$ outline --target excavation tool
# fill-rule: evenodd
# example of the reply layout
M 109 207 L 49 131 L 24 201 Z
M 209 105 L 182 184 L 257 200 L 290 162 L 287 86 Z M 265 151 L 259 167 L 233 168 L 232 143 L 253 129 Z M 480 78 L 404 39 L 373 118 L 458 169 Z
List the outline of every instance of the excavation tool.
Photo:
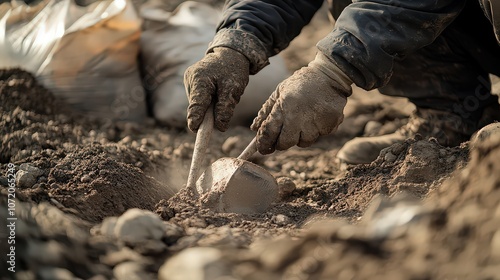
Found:
M 255 137 L 240 155 L 236 158 L 222 158 L 217 160 L 208 167 L 198 179 L 199 172 L 207 149 L 213 128 L 214 119 L 213 116 L 213 105 L 208 110 L 196 136 L 195 145 L 188 179 L 187 186 L 192 192 L 199 196 L 200 202 L 204 205 L 218 212 L 222 212 L 248 214 L 261 213 L 266 211 L 269 207 L 278 197 L 278 186 L 275 178 L 267 171 L 263 168 L 247 160 L 257 151 Z

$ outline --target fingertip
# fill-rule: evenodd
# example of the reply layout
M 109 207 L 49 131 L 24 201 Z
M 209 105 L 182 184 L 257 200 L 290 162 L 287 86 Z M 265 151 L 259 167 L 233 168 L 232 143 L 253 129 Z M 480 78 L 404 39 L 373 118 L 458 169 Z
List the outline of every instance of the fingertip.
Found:
M 234 112 L 234 104 L 230 103 L 225 103 L 225 104 L 219 101 L 216 105 L 215 112 L 215 124 L 216 128 L 222 132 L 226 131 L 229 127 L 229 124 Z
M 217 129 L 222 132 L 224 132 L 228 130 L 229 126 L 229 121 L 224 121 L 216 120 L 214 126 L 215 124 L 216 129 Z
M 262 137 L 257 136 L 256 142 L 257 144 L 257 149 L 260 154 L 265 155 L 273 153 L 275 150 L 274 146 L 273 145 L 269 145 L 269 143 L 264 141 L 264 143 L 261 138 Z
M 190 117 L 189 116 L 187 120 L 188 126 L 188 127 L 191 131 L 196 133 L 198 130 L 201 123 L 201 121 L 196 118 Z
M 254 119 L 250 127 L 250 128 L 252 131 L 257 132 L 260 126 L 261 125 L 257 125 L 260 124 L 260 120 L 259 122 L 258 117 L 257 117 L 255 118 Z

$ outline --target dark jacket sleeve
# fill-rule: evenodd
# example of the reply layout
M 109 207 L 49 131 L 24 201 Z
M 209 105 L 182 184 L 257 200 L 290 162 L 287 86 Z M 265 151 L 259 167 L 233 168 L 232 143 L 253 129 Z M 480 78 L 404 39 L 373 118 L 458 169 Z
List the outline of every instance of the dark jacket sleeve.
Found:
M 432 43 L 439 34 L 453 21 L 463 8 L 466 0 L 377 0 L 373 1 L 355 1 L 344 10 L 336 22 L 335 29 L 317 44 L 318 49 L 331 59 L 343 71 L 351 78 L 356 85 L 368 90 L 380 87 L 387 84 L 392 74 L 393 65 L 396 59 L 401 59 L 415 51 Z
M 243 53 L 251 61 L 251 73 L 254 74 L 268 64 L 268 58 L 278 53 L 287 47 L 292 40 L 299 34 L 303 27 L 309 23 L 313 16 L 323 3 L 323 0 L 263 0 L 259 1 L 255 0 L 232 0 L 227 2 L 224 9 L 223 18 L 217 29 L 217 33 L 209 48 L 208 53 L 214 48 L 222 46 L 232 48 Z

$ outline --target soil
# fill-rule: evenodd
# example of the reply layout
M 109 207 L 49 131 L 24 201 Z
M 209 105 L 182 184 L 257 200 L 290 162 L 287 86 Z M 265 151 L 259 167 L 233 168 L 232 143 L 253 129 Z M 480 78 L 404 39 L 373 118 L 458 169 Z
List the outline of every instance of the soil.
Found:
M 252 161 L 268 170 L 278 181 L 283 189 L 278 200 L 265 213 L 249 215 L 217 212 L 202 205 L 184 188 L 192 154 L 195 135 L 187 130 L 174 130 L 159 126 L 152 121 L 145 123 L 107 123 L 64 110 L 64 104 L 36 82 L 32 75 L 19 69 L 0 70 L 0 129 L 2 134 L 0 151 L 1 185 L 0 218 L 7 218 L 8 164 L 14 164 L 19 174 L 31 169 L 16 186 L 18 269 L 13 279 L 181 279 L 186 270 L 169 271 L 166 278 L 160 269 L 178 254 L 197 247 L 211 247 L 223 253 L 218 260 L 216 273 L 234 279 L 499 279 L 500 259 L 500 182 L 499 175 L 500 138 L 495 136 L 471 150 L 467 141 L 458 147 L 443 147 L 434 139 L 415 138 L 389 147 L 371 164 L 344 167 L 334 157 L 341 146 L 355 136 L 384 134 L 393 131 L 406 122 L 413 106 L 406 101 L 355 89 L 345 111 L 346 118 L 336 134 L 322 138 L 309 149 L 296 148 L 266 156 L 253 157 Z M 128 244 L 103 234 L 107 218 L 120 215 L 132 207 L 153 211 L 169 226 L 163 238 L 155 243 Z M 291 71 L 305 64 L 314 56 L 314 43 L 331 28 L 323 12 L 315 18 L 311 26 L 293 42 L 284 54 Z M 247 127 L 232 127 L 226 133 L 214 132 L 204 166 L 222 157 L 238 155 L 254 135 Z M 1 251 L 8 251 L 2 239 Z M 2 259 L 2 276 L 6 269 Z M 213 271 L 206 270 L 208 280 Z M 130 263 L 140 266 L 132 269 Z

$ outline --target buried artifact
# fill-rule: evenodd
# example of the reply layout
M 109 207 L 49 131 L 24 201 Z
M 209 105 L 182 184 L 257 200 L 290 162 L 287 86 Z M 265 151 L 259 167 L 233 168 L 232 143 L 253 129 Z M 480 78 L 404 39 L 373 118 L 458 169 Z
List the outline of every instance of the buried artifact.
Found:
M 204 205 L 218 212 L 227 212 L 245 214 L 252 214 L 265 212 L 278 196 L 278 185 L 275 178 L 267 171 L 263 168 L 247 160 L 257 151 L 255 137 L 240 155 L 236 158 L 222 158 L 216 161 L 209 166 L 198 179 L 199 172 L 211 135 L 213 128 L 213 106 L 210 106 L 200 127 L 197 133 L 191 166 L 186 187 L 200 198 L 200 202 Z

